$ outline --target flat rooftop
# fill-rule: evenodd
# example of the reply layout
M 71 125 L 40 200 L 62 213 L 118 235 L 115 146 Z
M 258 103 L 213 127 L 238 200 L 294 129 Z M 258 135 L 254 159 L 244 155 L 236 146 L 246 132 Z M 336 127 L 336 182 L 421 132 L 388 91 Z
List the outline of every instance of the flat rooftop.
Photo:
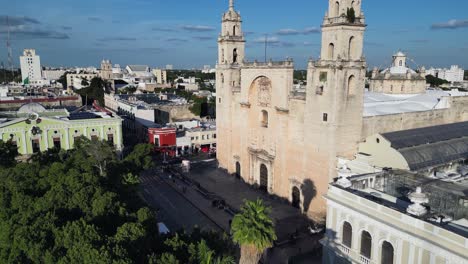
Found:
M 443 99 L 444 97 L 459 96 L 468 96 L 468 92 L 461 92 L 457 90 L 448 91 L 438 90 L 433 90 L 429 89 L 425 94 L 386 94 L 366 91 L 364 95 L 364 117 L 377 116 L 412 112 L 427 111 L 435 109 L 444 109 L 449 107 Z
M 424 194 L 428 197 L 429 201 L 425 206 L 428 210 L 427 214 L 421 217 L 413 216 L 422 220 L 436 225 L 467 238 L 468 238 L 468 178 L 460 182 L 449 182 L 433 177 L 427 177 L 421 174 L 400 170 L 387 170 L 378 173 L 352 176 L 348 178 L 353 185 L 345 190 L 354 194 L 405 214 L 409 215 L 406 210 L 412 203 L 408 197 L 409 194 L 415 191 L 417 187 L 421 187 Z M 442 215 L 444 219 L 441 224 L 439 221 Z M 336 183 L 333 186 L 344 189 Z

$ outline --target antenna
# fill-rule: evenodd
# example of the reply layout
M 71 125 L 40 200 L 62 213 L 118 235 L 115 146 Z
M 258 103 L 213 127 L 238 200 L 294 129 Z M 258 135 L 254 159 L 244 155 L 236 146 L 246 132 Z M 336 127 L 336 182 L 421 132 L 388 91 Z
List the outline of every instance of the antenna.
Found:
M 10 27 L 9 18 L 7 15 L 6 19 L 7 25 L 7 43 L 8 57 L 8 61 L 9 67 L 11 72 L 13 72 L 12 54 L 11 44 L 10 33 Z
M 264 53 L 265 58 L 264 58 L 265 60 L 265 64 L 267 61 L 267 52 L 268 38 L 268 34 L 265 34 L 265 55 Z

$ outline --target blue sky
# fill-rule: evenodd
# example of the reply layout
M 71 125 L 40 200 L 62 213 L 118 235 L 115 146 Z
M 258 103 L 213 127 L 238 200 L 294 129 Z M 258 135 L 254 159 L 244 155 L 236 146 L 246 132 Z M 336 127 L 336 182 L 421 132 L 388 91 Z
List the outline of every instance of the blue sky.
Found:
M 41 57 L 42 64 L 48 66 L 78 66 L 97 65 L 104 57 L 122 65 L 133 64 L 146 64 L 157 67 L 172 64 L 178 68 L 200 67 L 206 64 L 214 65 L 216 61 L 216 37 L 219 32 L 221 15 L 227 8 L 228 0 L 60 0 L 23 0 L 20 5 L 17 1 L 4 2 L 0 11 L 0 61 L 6 62 L 5 16 L 10 16 L 14 63 L 19 64 L 19 56 L 24 48 L 35 48 Z M 368 26 L 365 39 L 365 54 L 370 66 L 387 66 L 390 62 L 392 53 L 400 49 L 407 52 L 416 64 L 428 66 L 448 66 L 456 63 L 468 69 L 468 1 L 456 0 L 437 1 L 433 0 L 362 0 Z M 235 0 L 236 9 L 240 10 L 244 21 L 243 28 L 247 35 L 247 59 L 263 59 L 263 46 L 258 40 L 268 34 L 272 41 L 268 55 L 274 59 L 293 58 L 297 68 L 304 68 L 309 57 L 318 58 L 320 46 L 320 34 L 313 30 L 319 28 L 328 4 L 327 0 Z M 293 34 L 310 28 L 310 34 Z

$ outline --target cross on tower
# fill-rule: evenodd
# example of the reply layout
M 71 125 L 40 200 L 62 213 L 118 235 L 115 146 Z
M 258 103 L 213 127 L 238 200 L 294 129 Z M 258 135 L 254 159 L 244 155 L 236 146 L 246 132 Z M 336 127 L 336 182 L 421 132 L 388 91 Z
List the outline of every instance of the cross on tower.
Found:
M 234 8 L 234 0 L 229 0 L 229 8 L 232 9 Z

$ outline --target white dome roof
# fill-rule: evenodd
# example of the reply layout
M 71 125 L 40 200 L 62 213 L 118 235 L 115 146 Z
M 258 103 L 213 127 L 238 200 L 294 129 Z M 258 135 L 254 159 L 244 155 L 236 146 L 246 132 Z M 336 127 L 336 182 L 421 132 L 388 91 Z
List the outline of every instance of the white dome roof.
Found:
M 46 111 L 45 107 L 38 103 L 29 103 L 24 105 L 19 108 L 18 113 L 39 113 L 46 112 Z

